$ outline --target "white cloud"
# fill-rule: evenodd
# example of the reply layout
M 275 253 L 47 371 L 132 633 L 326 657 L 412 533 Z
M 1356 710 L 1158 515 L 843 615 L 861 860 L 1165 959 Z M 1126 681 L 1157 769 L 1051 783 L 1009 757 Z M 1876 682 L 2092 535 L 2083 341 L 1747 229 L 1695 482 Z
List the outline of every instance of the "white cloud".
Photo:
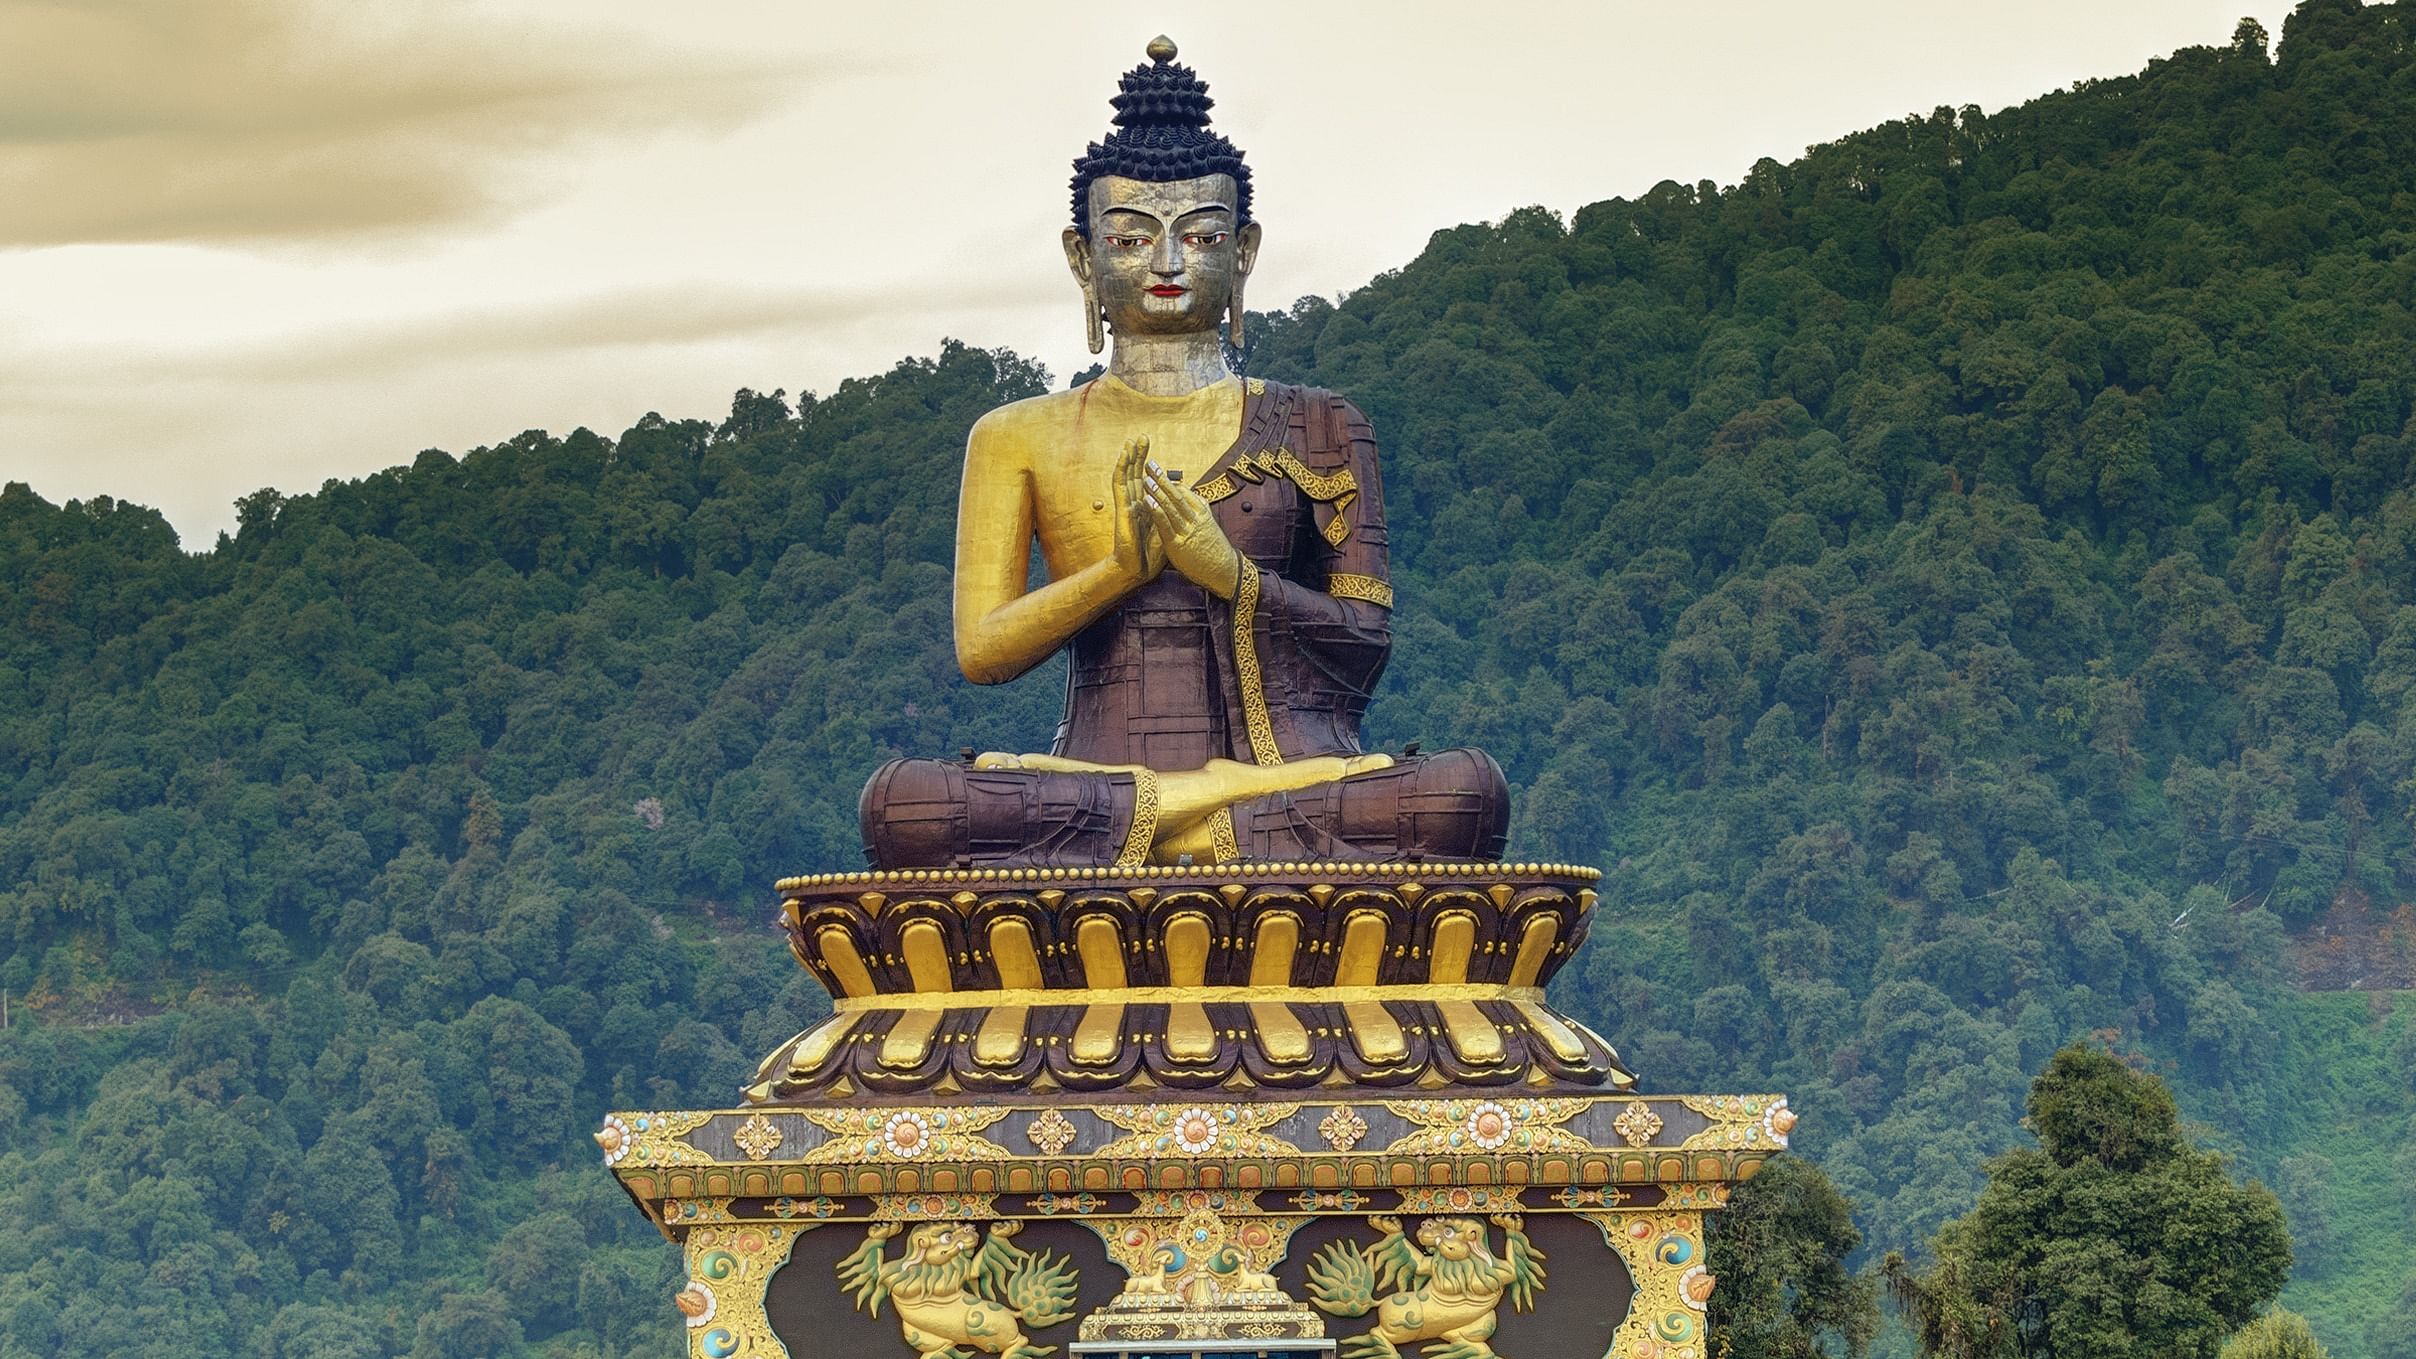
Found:
M 798 77 L 748 60 L 657 53 L 636 65 L 604 35 L 564 25 L 465 24 L 452 12 L 392 3 L 344 6 L 290 0 L 0 0 L 0 248 L 100 241 L 236 240 L 258 242 L 412 231 L 483 218 L 528 201 L 530 184 L 515 173 L 568 144 L 626 139 L 654 128 L 727 129 L 761 113 Z

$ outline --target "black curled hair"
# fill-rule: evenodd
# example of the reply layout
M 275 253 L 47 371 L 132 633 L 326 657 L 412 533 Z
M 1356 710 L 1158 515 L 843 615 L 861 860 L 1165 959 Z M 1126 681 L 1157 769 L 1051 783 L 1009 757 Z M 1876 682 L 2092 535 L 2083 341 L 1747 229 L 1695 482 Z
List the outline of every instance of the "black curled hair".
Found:
M 1174 64 L 1174 45 L 1161 38 L 1150 45 L 1151 60 L 1121 77 L 1119 94 L 1112 99 L 1115 129 L 1103 141 L 1093 142 L 1076 162 L 1070 188 L 1074 229 L 1086 233 L 1090 230 L 1088 190 L 1095 178 L 1113 175 L 1156 184 L 1222 174 L 1233 176 L 1237 189 L 1238 226 L 1251 221 L 1251 180 L 1241 152 L 1225 137 L 1207 129 L 1214 101 L 1192 67 Z

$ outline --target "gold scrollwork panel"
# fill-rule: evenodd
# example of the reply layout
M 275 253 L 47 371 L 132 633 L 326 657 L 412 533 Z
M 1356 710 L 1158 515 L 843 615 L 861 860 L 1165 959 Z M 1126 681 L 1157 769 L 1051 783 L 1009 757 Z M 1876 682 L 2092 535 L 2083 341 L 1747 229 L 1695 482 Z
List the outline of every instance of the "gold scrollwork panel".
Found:
M 674 1299 L 686 1321 L 689 1359 L 790 1359 L 786 1348 L 773 1331 L 763 1304 L 770 1277 L 786 1264 L 800 1236 L 811 1227 L 752 1224 L 695 1227 L 686 1237 L 687 1282 Z
M 1629 1269 L 1635 1288 L 1627 1316 L 1615 1334 L 1608 1359 L 1711 1359 L 1705 1311 L 1715 1281 L 1704 1267 L 1703 1215 L 1699 1210 L 1650 1213 L 1585 1213 Z

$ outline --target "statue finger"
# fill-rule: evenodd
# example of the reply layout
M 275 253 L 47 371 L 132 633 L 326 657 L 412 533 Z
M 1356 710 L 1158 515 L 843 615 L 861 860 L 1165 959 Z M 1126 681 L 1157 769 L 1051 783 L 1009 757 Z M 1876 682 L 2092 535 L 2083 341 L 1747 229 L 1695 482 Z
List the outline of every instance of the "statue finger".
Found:
M 1199 499 L 1179 483 L 1171 479 L 1163 469 L 1152 463 L 1148 470 L 1149 483 L 1154 493 L 1186 525 L 1196 519 L 1191 506 Z
M 1209 502 L 1188 487 L 1177 484 L 1174 496 L 1188 520 L 1200 530 L 1214 534 L 1221 534 Z
M 1161 471 L 1160 482 L 1170 501 L 1181 505 L 1188 514 L 1205 508 L 1206 503 L 1193 488 L 1174 475 L 1166 474 Z
M 1122 468 L 1122 493 L 1127 507 L 1138 507 L 1147 485 L 1144 473 L 1145 455 L 1137 452 Z

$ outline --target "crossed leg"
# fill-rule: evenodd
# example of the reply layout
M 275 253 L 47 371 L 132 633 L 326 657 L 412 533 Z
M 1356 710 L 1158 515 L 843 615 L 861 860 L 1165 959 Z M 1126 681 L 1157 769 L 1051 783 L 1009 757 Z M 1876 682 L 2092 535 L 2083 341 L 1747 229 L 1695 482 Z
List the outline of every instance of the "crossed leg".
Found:
M 1290 792 L 1338 781 L 1351 775 L 1388 768 L 1395 762 L 1389 754 L 1371 753 L 1352 756 L 1317 756 L 1275 765 L 1245 764 L 1228 759 L 1212 759 L 1198 769 L 1158 773 L 1158 826 L 1153 842 L 1153 860 L 1169 862 L 1186 852 L 1202 863 L 1214 859 L 1210 818 L 1215 812 L 1274 793 Z M 1092 773 L 1140 773 L 1145 766 L 1089 762 L 1054 755 L 989 752 L 975 758 L 976 769 L 1021 769 L 1045 772 Z

